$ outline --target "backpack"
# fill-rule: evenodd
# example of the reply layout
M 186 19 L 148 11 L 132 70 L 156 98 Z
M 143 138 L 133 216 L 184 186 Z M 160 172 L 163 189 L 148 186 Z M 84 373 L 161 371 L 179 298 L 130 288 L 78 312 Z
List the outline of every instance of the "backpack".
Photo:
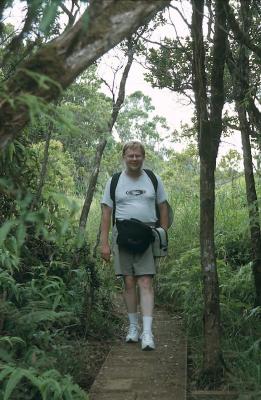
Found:
M 112 218 L 113 226 L 115 223 L 115 218 L 116 206 L 115 195 L 116 189 L 120 176 L 122 172 L 116 172 L 112 177 L 110 187 L 110 196 L 113 202 L 113 211 Z M 146 173 L 150 179 L 153 185 L 155 192 L 156 193 L 157 193 L 158 183 L 157 177 L 156 176 L 152 170 L 147 169 L 143 169 Z M 168 209 L 168 215 L 169 219 L 168 226 L 169 227 L 172 225 L 173 221 L 173 211 L 171 207 L 167 201 L 166 201 Z M 155 205 L 157 220 L 157 225 L 159 225 L 160 214 L 158 205 L 155 199 Z

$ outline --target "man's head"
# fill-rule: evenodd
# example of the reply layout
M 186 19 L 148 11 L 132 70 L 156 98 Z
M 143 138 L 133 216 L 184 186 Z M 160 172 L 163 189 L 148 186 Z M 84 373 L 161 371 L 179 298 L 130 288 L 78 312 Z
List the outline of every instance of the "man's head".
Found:
M 143 144 L 138 141 L 131 141 L 124 144 L 122 151 L 122 156 L 124 157 L 126 153 L 129 149 L 132 150 L 139 150 L 142 155 L 144 159 L 145 157 L 145 149 L 143 145 Z
M 142 169 L 144 158 L 145 160 L 145 149 L 143 145 L 140 142 L 136 141 L 133 141 L 126 143 L 123 147 L 122 153 L 123 159 L 125 163 L 127 171 L 133 173 L 138 172 Z

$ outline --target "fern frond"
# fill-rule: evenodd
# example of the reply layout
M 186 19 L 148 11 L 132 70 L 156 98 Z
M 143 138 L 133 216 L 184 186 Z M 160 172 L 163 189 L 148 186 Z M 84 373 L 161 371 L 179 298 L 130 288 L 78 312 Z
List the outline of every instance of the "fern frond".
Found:
M 16 387 L 24 376 L 24 372 L 23 369 L 17 368 L 18 369 L 14 369 L 10 376 L 5 389 L 4 398 L 3 400 L 8 400 Z
M 58 312 L 51 310 L 44 310 L 38 311 L 40 310 L 36 311 L 32 311 L 25 315 L 23 315 L 18 318 L 18 322 L 21 324 L 29 323 L 30 324 L 36 323 L 37 324 L 44 321 L 49 321 L 51 322 L 56 321 L 67 318 L 72 318 L 73 314 L 70 312 Z
M 23 344 L 25 344 L 25 342 L 22 338 L 18 337 L 7 336 L 3 336 L 1 337 L 0 338 L 0 346 L 3 342 L 4 344 L 6 343 L 10 345 L 10 347 L 12 347 L 16 344 L 18 343 Z

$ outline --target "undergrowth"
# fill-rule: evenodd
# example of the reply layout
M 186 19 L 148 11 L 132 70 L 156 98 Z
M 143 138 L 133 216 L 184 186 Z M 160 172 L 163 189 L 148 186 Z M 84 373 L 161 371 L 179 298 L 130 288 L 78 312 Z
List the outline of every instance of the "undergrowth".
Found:
M 261 307 L 254 307 L 255 299 L 255 289 L 253 281 L 247 209 L 235 207 L 235 201 L 245 203 L 244 187 L 235 187 L 237 194 L 237 200 L 231 198 L 231 191 L 223 188 L 217 194 L 216 248 L 220 293 L 222 347 L 226 380 L 224 384 L 227 389 L 237 390 L 240 394 L 242 400 L 259 399 L 261 395 L 260 341 L 261 321 Z M 203 333 L 202 328 L 203 305 L 202 286 L 199 243 L 197 237 L 191 238 L 191 231 L 178 224 L 184 220 L 188 204 L 184 207 L 180 206 L 181 215 L 176 220 L 176 225 L 170 233 L 170 256 L 161 263 L 156 283 L 157 293 L 157 301 L 183 314 L 193 358 L 193 370 L 192 383 L 196 388 L 197 376 L 200 372 L 202 364 Z M 193 220 L 189 219 L 189 225 L 193 224 Z M 194 204 L 190 209 L 190 215 L 193 208 Z M 183 235 L 179 235 L 182 229 Z M 195 219 L 197 213 L 195 209 Z M 188 237 L 190 242 L 188 246 Z
M 50 203 L 52 208 L 57 198 L 37 210 L 30 210 L 30 196 L 25 198 L 14 199 L 12 214 L 0 229 L 0 241 L 1 245 L 0 256 L 0 375 L 0 398 L 5 400 L 66 399 L 87 399 L 87 394 L 76 382 L 82 383 L 75 372 L 77 368 L 71 368 L 75 344 L 81 342 L 83 349 L 86 341 L 110 337 L 117 329 L 119 321 L 113 310 L 112 299 L 112 280 L 100 265 L 90 257 L 88 247 L 83 239 L 78 236 L 78 229 L 73 220 L 73 205 L 57 208 L 55 213 L 50 213 Z M 85 363 L 92 365 L 94 360 L 78 359 L 82 369 L 86 370 Z

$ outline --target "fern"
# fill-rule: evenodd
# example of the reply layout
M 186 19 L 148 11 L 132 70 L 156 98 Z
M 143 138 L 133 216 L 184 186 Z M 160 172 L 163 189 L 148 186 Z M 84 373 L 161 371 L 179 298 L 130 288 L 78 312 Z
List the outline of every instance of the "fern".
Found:
M 27 369 L 13 366 L 14 365 L 7 365 L 5 366 L 0 366 L 0 381 L 5 383 L 3 393 L 3 400 L 9 400 L 14 391 L 19 391 L 21 381 L 25 378 L 32 386 L 38 390 L 42 400 L 50 400 L 48 399 L 57 400 L 65 399 L 72 400 L 88 400 L 87 394 L 77 385 L 72 383 L 71 378 L 68 376 L 62 377 L 60 373 L 56 370 L 49 370 L 41 374 L 35 369 L 31 368 Z
M 60 320 L 65 319 L 71 319 L 73 315 L 72 314 L 71 312 L 58 312 L 51 310 L 38 310 L 36 311 L 31 311 L 27 313 L 23 313 L 20 317 L 19 316 L 17 322 L 20 324 L 27 324 L 25 323 L 32 324 L 38 324 L 42 322 L 50 321 L 51 322 Z
M 9 344 L 11 348 L 12 347 L 16 344 L 18 343 L 19 344 L 25 344 L 24 340 L 19 337 L 2 336 L 1 338 L 0 336 L 0 345 L 3 344 Z
M 10 375 L 5 389 L 4 398 L 3 400 L 8 400 L 16 387 L 24 376 L 24 372 L 22 369 L 18 368 L 16 369 L 14 369 Z

